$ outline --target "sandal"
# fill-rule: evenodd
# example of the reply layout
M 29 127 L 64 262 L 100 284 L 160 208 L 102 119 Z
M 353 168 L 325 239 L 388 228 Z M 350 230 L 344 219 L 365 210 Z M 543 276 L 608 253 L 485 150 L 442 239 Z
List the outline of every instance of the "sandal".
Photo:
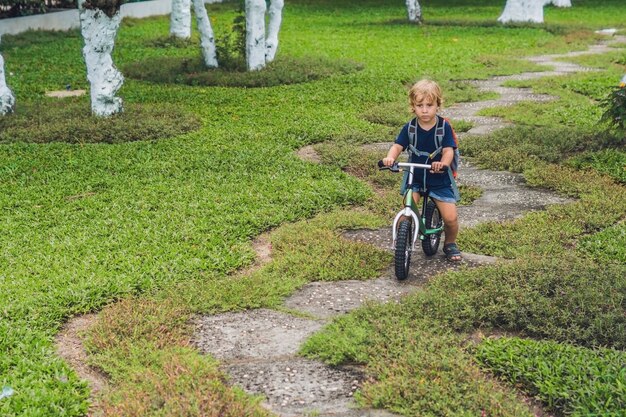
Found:
M 443 250 L 447 260 L 449 261 L 456 262 L 460 262 L 462 259 L 461 253 L 456 243 L 449 243 L 444 245 Z

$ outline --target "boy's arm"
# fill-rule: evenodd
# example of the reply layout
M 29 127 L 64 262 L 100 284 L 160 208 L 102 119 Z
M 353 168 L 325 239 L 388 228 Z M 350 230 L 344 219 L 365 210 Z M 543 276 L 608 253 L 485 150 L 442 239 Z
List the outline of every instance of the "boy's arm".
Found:
M 396 143 L 394 143 L 389 150 L 387 155 L 383 160 L 383 164 L 386 166 L 390 166 L 392 165 L 403 150 L 402 146 Z

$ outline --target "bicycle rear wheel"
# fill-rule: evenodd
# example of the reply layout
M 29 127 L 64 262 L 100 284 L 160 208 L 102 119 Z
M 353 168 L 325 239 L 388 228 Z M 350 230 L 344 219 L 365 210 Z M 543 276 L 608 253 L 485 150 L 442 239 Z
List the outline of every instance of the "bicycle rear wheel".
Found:
M 442 227 L 443 223 L 439 210 L 433 200 L 429 200 L 426 207 L 425 214 L 425 227 L 428 229 L 433 229 Z M 440 243 L 442 231 L 425 236 L 422 241 L 422 249 L 427 256 L 431 256 L 437 253 Z
M 409 271 L 412 247 L 414 230 L 412 219 L 404 219 L 399 221 L 396 239 L 395 252 L 395 275 L 398 280 L 403 280 L 407 278 Z

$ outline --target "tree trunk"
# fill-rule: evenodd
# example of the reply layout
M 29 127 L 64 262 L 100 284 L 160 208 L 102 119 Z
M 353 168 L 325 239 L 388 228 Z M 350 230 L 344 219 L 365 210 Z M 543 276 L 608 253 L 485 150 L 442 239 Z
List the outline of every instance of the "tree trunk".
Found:
M 543 23 L 543 14 L 544 0 L 507 0 L 504 11 L 498 19 L 501 23 L 516 22 L 524 22 Z
M 422 19 L 421 8 L 419 4 L 418 0 L 406 0 L 406 2 L 408 17 L 409 21 L 415 23 L 421 23 Z
M 1 54 L 0 57 L 0 116 L 3 116 L 14 111 L 15 102 L 15 98 L 12 92 L 6 84 L 4 68 L 4 60 Z
M 214 34 L 204 3 L 204 0 L 193 0 L 193 3 L 196 16 L 198 29 L 200 33 L 202 54 L 204 59 L 205 65 L 209 68 L 214 68 L 218 67 Z
M 278 46 L 278 35 L 282 20 L 282 10 L 284 6 L 284 0 L 271 0 L 268 13 L 269 17 L 268 34 L 266 40 L 266 62 L 273 62 Z
M 172 0 L 172 9 L 170 17 L 170 34 L 171 36 L 183 39 L 189 39 L 191 36 L 191 19 L 190 0 Z
M 87 77 L 90 83 L 91 107 L 93 115 L 106 117 L 123 111 L 122 99 L 114 95 L 123 84 L 123 76 L 115 67 L 111 56 L 114 45 L 115 37 L 121 21 L 119 7 L 108 15 L 104 10 L 96 8 L 84 8 L 86 2 L 79 0 L 79 14 L 82 34 L 84 41 L 83 54 L 87 68 Z
M 266 5 L 265 0 L 245 0 L 246 27 L 246 57 L 248 70 L 252 71 L 262 69 L 266 64 L 265 20 Z

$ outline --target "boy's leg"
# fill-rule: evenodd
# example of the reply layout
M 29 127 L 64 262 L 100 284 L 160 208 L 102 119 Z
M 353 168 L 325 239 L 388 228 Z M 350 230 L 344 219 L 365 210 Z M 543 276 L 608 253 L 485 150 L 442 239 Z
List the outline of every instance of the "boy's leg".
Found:
M 457 207 L 455 203 L 449 203 L 440 201 L 435 199 L 435 202 L 439 210 L 441 215 L 444 222 L 444 227 L 445 237 L 444 244 L 455 243 L 459 228 L 458 221 Z
M 420 197 L 421 197 L 420 193 L 416 190 L 414 190 L 412 194 L 413 200 L 415 203 L 415 205 L 419 207 Z

